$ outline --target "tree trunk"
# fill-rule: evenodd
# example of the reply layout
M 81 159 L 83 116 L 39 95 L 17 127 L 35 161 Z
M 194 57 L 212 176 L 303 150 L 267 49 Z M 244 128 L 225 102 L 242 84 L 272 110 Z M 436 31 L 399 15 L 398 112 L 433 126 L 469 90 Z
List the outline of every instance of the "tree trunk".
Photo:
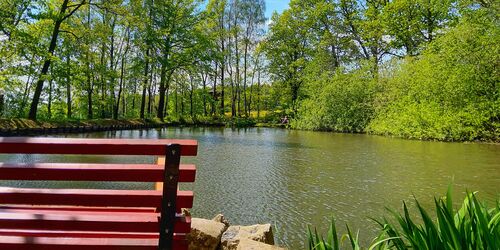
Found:
M 216 60 L 215 65 L 215 69 L 213 81 L 213 91 L 212 95 L 213 95 L 212 99 L 213 99 L 211 107 L 211 114 L 212 116 L 215 115 L 216 111 L 217 97 L 217 87 L 218 69 L 218 63 Z
M 167 71 L 166 64 L 164 63 L 162 63 L 161 67 L 160 76 L 159 95 L 159 100 L 157 113 L 157 117 L 161 120 L 163 121 L 164 117 L 164 106 L 165 102 L 166 82 L 166 75 Z
M 0 118 L 3 117 L 4 113 L 4 100 L 5 100 L 3 91 L 0 91 Z
M 207 96 L 206 89 L 206 83 L 209 76 L 208 71 L 207 74 L 202 76 L 203 92 L 203 102 L 204 112 L 204 116 L 206 116 L 208 115 L 207 111 L 207 107 L 206 94 Z
M 88 50 L 86 51 L 87 69 L 87 73 L 86 71 L 87 77 L 87 95 L 88 101 L 87 118 L 89 119 L 93 119 L 93 105 L 92 101 L 93 87 L 93 82 L 92 78 L 93 78 L 91 69 L 90 64 L 90 46 L 88 46 Z M 90 28 L 91 14 L 91 9 L 90 7 L 88 12 L 87 19 L 87 28 Z
M 259 68 L 257 83 L 257 118 L 260 118 L 260 103 L 261 87 L 261 72 Z
M 225 68 L 226 58 L 225 54 L 223 54 L 222 59 L 221 66 L 220 64 L 221 72 L 221 101 L 220 110 L 221 108 L 220 114 L 221 116 L 225 116 L 225 106 L 224 102 L 225 94 Z M 224 53 L 225 49 L 225 43 L 223 35 L 221 35 L 221 52 Z M 222 25 L 222 29 L 224 29 L 224 25 L 222 20 L 221 25 Z M 216 94 L 216 91 L 213 93 Z
M 178 88 L 175 88 L 175 111 L 176 115 L 179 115 L 178 108 Z
M 144 119 L 145 112 L 146 96 L 146 91 L 148 83 L 149 69 L 149 47 L 146 51 L 145 65 L 144 78 L 142 94 L 141 102 L 140 117 L 142 119 Z
M 150 75 L 149 78 L 150 80 L 148 88 L 148 97 L 147 112 L 149 117 L 151 117 L 153 112 L 154 102 L 155 98 L 154 96 L 156 85 L 156 80 L 154 77 L 154 72 L 155 70 L 154 65 L 155 64 L 151 65 Z
M 181 103 L 180 102 L 181 106 L 181 117 L 183 117 L 185 112 L 184 96 L 184 89 L 181 85 L 180 91 L 181 89 L 181 96 L 180 101 Z
M 220 99 L 221 97 L 220 114 L 221 116 L 225 116 L 225 106 L 224 102 L 225 96 L 225 60 L 224 58 L 222 62 L 221 65 L 221 94 Z M 223 56 L 224 57 L 225 59 L 225 56 Z M 224 47 L 223 48 L 224 50 Z
M 61 23 L 64 21 L 63 15 L 65 14 L 68 7 L 69 0 L 64 0 L 61 9 L 59 13 L 59 18 L 55 22 L 54 28 L 53 30 L 48 52 L 48 56 L 45 60 L 41 71 L 40 76 L 37 82 L 35 92 L 32 101 L 28 118 L 32 120 L 36 120 L 38 107 L 39 102 L 45 79 L 51 63 L 51 58 L 54 54 L 55 49 L 57 44 L 57 40 L 60 30 Z
M 67 66 L 67 71 L 66 80 L 67 80 L 66 84 L 66 88 L 67 106 L 67 118 L 71 118 L 72 114 L 71 95 L 71 77 L 70 58 L 69 53 L 66 58 Z
M 149 117 L 151 116 L 152 112 L 152 101 L 153 97 L 152 92 L 153 84 L 153 80 L 151 77 L 151 81 L 149 85 L 147 90 L 148 96 L 147 109 L 147 113 Z
M 21 104 L 18 113 L 19 111 L 19 116 L 23 116 L 25 115 L 24 110 L 30 94 L 30 90 L 32 82 L 31 76 L 33 75 L 29 74 L 26 82 L 24 91 Z M 32 69 L 32 67 L 35 57 L 35 55 L 33 55 L 31 60 L 30 63 L 29 69 Z
M 190 99 L 190 115 L 192 118 L 194 113 L 193 110 L 193 103 L 194 87 L 194 81 L 192 77 L 189 78 L 191 78 L 190 81 L 190 91 L 189 95 Z
M 110 68 L 111 74 L 109 86 L 109 92 L 111 99 L 106 106 L 108 107 L 111 114 L 114 119 L 116 119 L 114 110 L 115 108 L 115 79 L 116 81 L 115 75 L 116 71 L 115 60 L 115 33 L 116 15 L 113 15 L 113 20 L 111 26 L 110 48 Z M 117 112 L 116 115 L 117 117 Z
M 164 107 L 165 105 L 164 112 L 164 117 L 167 117 L 168 116 L 169 106 L 169 97 L 170 83 L 171 75 L 169 75 L 169 80 L 167 82 L 165 97 L 165 103 Z
M 105 74 L 106 68 L 107 68 L 105 64 L 105 46 L 104 41 L 101 48 L 101 56 L 100 63 L 102 68 L 103 66 L 102 71 L 100 77 L 101 86 L 100 90 L 101 98 L 99 105 L 100 104 L 101 118 L 105 118 L 105 110 L 106 104 L 105 106 L 106 91 L 105 84 L 106 86 Z
M 52 114 L 51 110 L 52 102 L 52 97 L 53 83 L 52 76 L 51 79 L 49 81 L 48 99 L 47 111 L 48 117 L 50 119 Z
M 238 32 L 236 32 L 235 37 L 235 45 L 236 67 L 235 79 L 236 83 L 235 82 L 236 87 L 236 91 L 235 94 L 236 94 L 235 98 L 237 98 L 233 101 L 237 101 L 237 115 L 240 116 L 241 114 L 241 109 L 240 105 L 241 101 L 240 80 L 240 71 L 239 66 L 240 68 L 239 60 L 240 62 L 240 57 L 238 47 Z M 236 24 L 236 19 L 235 22 Z
M 252 74 L 252 77 L 250 83 L 251 83 L 249 87 L 250 89 L 248 104 L 247 111 L 248 111 L 248 115 L 250 118 L 251 112 L 252 96 L 253 92 L 253 88 L 255 77 L 255 73 L 257 68 L 258 62 L 258 60 L 256 60 L 255 63 Z
M 245 41 L 244 60 L 244 80 L 243 85 L 244 103 L 244 110 L 245 116 L 249 116 L 249 113 L 247 105 L 247 97 L 246 93 L 247 83 L 247 69 L 248 61 L 247 63 L 248 57 L 248 41 Z
M 87 94 L 88 100 L 88 104 L 87 117 L 89 119 L 93 119 L 93 104 L 92 99 L 93 85 L 91 82 L 90 73 L 87 81 L 88 87 Z
M 126 100 L 127 96 L 125 91 L 123 94 L 122 101 L 122 117 L 125 117 L 126 115 L 126 110 L 127 112 L 126 105 Z
M 121 61 L 121 71 L 120 76 L 119 89 L 117 97 L 116 105 L 115 105 L 113 118 L 116 119 L 118 119 L 118 115 L 119 111 L 120 101 L 123 89 L 124 79 L 124 73 L 126 52 L 125 52 Z
M 138 84 L 136 79 L 135 82 L 133 85 L 132 102 L 131 106 L 131 110 L 134 111 L 135 109 L 136 102 L 137 88 Z
M 129 49 L 129 45 L 130 33 L 128 29 L 127 28 L 126 34 L 127 34 L 125 51 L 123 53 L 121 60 L 121 69 L 120 76 L 119 89 L 116 104 L 114 111 L 114 119 L 118 119 L 119 108 L 120 104 L 120 99 L 122 95 L 124 82 L 124 77 L 125 69 L 126 59 Z M 123 102 L 123 111 L 125 108 L 125 102 Z M 124 96 L 122 100 L 125 100 Z

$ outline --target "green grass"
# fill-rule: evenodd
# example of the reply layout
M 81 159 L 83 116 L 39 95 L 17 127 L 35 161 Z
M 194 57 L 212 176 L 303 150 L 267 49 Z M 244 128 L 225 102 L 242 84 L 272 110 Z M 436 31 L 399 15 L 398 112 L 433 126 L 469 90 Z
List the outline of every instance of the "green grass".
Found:
M 480 202 L 475 193 L 468 192 L 460 208 L 454 210 L 450 186 L 445 198 L 435 199 L 435 213 L 434 217 L 416 201 L 416 207 L 420 218 L 413 218 L 410 214 L 407 204 L 403 201 L 403 213 L 399 213 L 389 210 L 394 220 L 385 218 L 381 220 L 373 219 L 380 227 L 379 236 L 366 248 L 361 247 L 358 240 L 358 234 L 354 235 L 347 225 L 347 234 L 339 236 L 333 218 L 326 239 L 315 230 L 312 232 L 308 227 L 308 250 L 339 250 L 347 240 L 351 249 L 438 249 L 449 250 L 462 249 L 495 250 L 500 249 L 500 204 L 498 199 L 494 208 L 488 208 L 484 202 Z

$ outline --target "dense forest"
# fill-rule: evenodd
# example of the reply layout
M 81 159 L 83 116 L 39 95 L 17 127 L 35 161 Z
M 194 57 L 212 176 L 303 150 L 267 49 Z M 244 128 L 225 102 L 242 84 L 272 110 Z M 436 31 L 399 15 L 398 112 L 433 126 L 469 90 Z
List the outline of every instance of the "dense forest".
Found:
M 280 117 L 289 116 L 292 128 L 345 132 L 364 132 L 420 139 L 457 140 L 500 140 L 500 76 L 498 70 L 500 62 L 500 2 L 485 0 L 292 0 L 288 9 L 265 19 L 265 0 L 0 0 L 0 115 L 4 118 L 20 118 L 55 120 L 156 118 L 160 120 L 242 118 L 268 122 L 279 122 Z

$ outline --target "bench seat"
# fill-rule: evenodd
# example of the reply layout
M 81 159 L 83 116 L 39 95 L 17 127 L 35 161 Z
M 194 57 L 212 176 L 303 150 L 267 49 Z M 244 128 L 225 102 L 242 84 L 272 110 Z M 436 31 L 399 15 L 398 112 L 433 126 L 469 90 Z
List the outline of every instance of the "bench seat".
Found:
M 155 233 L 159 232 L 159 220 L 160 214 L 155 212 L 146 213 L 142 212 L 94 211 L 79 211 L 55 209 L 57 210 L 16 207 L 17 208 L 0 208 L 0 229 L 30 229 L 59 230 L 80 231 L 97 229 L 100 231 L 112 231 Z M 174 231 L 180 233 L 189 233 L 191 219 L 178 213 L 177 215 L 174 227 Z
M 71 236 L 67 237 L 64 235 L 58 235 L 54 237 L 28 236 L 27 234 L 20 233 L 18 236 L 6 236 L 0 235 L 0 249 L 19 250 L 64 250 L 68 249 L 75 250 L 129 250 L 158 250 L 158 237 L 154 238 L 129 238 L 125 237 L 121 238 L 104 238 L 103 236 L 95 237 L 75 237 Z M 174 234 L 173 249 L 187 248 L 185 241 L 182 237 L 176 237 Z

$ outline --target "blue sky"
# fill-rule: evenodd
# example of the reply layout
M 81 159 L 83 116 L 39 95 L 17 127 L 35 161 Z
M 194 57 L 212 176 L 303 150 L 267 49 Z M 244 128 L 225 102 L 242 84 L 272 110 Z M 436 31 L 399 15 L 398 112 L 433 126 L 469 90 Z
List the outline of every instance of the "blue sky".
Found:
M 279 13 L 280 13 L 288 7 L 290 0 L 265 0 L 266 6 L 266 11 L 265 16 L 270 19 L 271 18 L 274 11 L 276 11 Z M 205 1 L 205 2 L 201 5 L 203 9 L 204 7 L 208 1 L 206 0 Z
M 271 17 L 273 12 L 276 11 L 279 13 L 281 13 L 284 9 L 288 8 L 289 0 L 265 0 L 266 4 L 266 17 L 270 18 Z

